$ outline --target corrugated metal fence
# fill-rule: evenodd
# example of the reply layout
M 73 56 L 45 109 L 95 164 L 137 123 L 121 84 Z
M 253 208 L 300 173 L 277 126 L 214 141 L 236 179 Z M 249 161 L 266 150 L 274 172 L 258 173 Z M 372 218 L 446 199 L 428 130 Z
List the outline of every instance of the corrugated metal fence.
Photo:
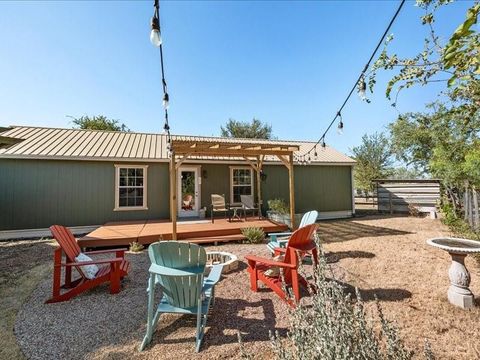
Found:
M 479 206 L 480 196 L 478 190 L 472 188 L 466 187 L 464 194 L 463 202 L 463 206 L 465 215 L 465 221 L 467 221 L 470 227 L 475 231 L 480 231 L 480 217 L 479 210 L 480 204 Z
M 419 212 L 426 212 L 435 211 L 436 206 L 440 200 L 440 184 L 438 180 L 386 180 L 380 179 L 375 181 L 377 185 L 378 210 L 392 213 L 397 212 L 410 212 L 409 206 L 415 207 Z

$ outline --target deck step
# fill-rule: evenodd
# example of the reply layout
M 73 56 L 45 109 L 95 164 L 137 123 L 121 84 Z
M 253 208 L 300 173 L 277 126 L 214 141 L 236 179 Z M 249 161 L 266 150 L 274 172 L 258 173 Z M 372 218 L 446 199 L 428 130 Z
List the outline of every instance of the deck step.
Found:
M 192 238 L 179 240 L 181 241 L 199 244 L 208 243 L 226 242 L 233 241 L 237 241 L 244 240 L 247 238 L 246 237 L 240 234 L 235 234 L 233 235 L 219 236 Z

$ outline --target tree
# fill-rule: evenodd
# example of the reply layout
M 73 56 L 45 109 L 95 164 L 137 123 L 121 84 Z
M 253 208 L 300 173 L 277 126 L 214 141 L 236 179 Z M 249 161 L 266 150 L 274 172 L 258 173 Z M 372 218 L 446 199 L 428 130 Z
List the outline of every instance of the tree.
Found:
M 371 135 L 365 134 L 362 138 L 362 144 L 351 149 L 353 156 L 357 163 L 354 172 L 355 186 L 364 191 L 374 191 L 374 186 L 371 180 L 386 178 L 392 173 L 391 167 L 392 163 L 389 142 L 388 138 L 382 133 L 375 133 Z
M 414 168 L 411 168 L 403 166 L 399 166 L 392 169 L 392 173 L 390 174 L 389 179 L 402 180 L 419 179 L 423 179 L 424 177 L 424 173 L 418 169 Z
M 267 124 L 262 123 L 260 120 L 253 118 L 252 122 L 246 122 L 238 121 L 233 119 L 229 119 L 225 126 L 226 127 L 221 126 L 221 136 L 225 137 L 236 138 L 243 138 L 266 139 L 272 139 L 272 126 Z
M 475 167 L 480 165 L 480 142 L 479 138 L 480 126 L 480 117 L 477 112 L 472 118 L 469 108 L 465 106 L 447 106 L 441 103 L 435 103 L 427 106 L 427 111 L 420 113 L 408 113 L 400 116 L 394 123 L 390 125 L 392 150 L 397 159 L 419 168 L 442 181 L 448 197 L 455 209 L 459 209 L 461 192 L 466 183 L 475 184 L 480 184 L 480 171 Z
M 434 26 L 435 22 L 435 12 L 441 7 L 451 3 L 453 1 L 441 0 L 417 0 L 417 5 L 424 10 L 424 14 L 421 18 L 422 24 L 427 27 L 427 34 L 424 40 L 424 50 L 412 57 L 403 58 L 394 53 L 388 54 L 388 45 L 393 40 L 393 36 L 388 36 L 385 43 L 385 47 L 373 66 L 369 74 L 369 87 L 372 92 L 376 81 L 376 73 L 378 69 L 391 70 L 396 72 L 389 82 L 386 89 L 386 95 L 390 100 L 392 91 L 396 87 L 396 93 L 393 105 L 396 104 L 398 95 L 401 90 L 416 85 L 426 85 L 433 82 L 444 82 L 451 97 L 458 101 L 478 107 L 480 99 L 480 35 L 474 26 L 477 22 L 480 9 L 480 2 L 476 0 L 467 12 L 465 21 L 458 26 L 448 41 L 443 41 L 437 34 Z
M 129 128 L 123 123 L 120 124 L 118 120 L 110 119 L 103 115 L 92 116 L 92 117 L 85 115 L 77 118 L 70 116 L 75 128 L 83 129 L 98 130 L 111 131 L 115 131 L 130 132 Z

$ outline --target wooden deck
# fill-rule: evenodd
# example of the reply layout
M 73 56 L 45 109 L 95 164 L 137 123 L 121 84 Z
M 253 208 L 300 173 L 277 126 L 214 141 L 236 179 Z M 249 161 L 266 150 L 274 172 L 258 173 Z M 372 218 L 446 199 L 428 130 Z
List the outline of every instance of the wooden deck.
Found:
M 140 221 L 116 222 L 109 222 L 83 237 L 78 240 L 80 247 L 128 246 L 132 242 L 137 241 L 142 244 L 149 244 L 158 241 L 161 237 L 164 241 L 172 239 L 172 222 L 165 220 L 142 220 Z M 264 229 L 265 233 L 280 232 L 288 229 L 286 225 L 276 223 L 266 219 L 248 218 L 247 221 L 234 221 L 230 222 L 225 219 L 218 219 L 212 224 L 210 220 L 180 221 L 177 224 L 177 235 L 178 239 L 196 243 L 219 242 L 224 242 L 245 239 L 240 230 L 245 227 L 260 227 Z

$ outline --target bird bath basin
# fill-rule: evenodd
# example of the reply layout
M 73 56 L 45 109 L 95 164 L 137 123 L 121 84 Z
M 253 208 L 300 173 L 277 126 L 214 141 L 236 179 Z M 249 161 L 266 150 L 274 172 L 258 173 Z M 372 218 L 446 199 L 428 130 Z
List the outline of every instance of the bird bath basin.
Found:
M 436 238 L 427 240 L 427 244 L 440 249 L 447 251 L 450 255 L 452 259 L 452 263 L 448 271 L 451 284 L 448 291 L 448 300 L 455 305 L 466 309 L 474 307 L 474 296 L 469 288 L 470 282 L 470 275 L 465 265 L 465 257 L 469 254 L 480 253 L 480 242 L 472 240 L 446 237 Z

